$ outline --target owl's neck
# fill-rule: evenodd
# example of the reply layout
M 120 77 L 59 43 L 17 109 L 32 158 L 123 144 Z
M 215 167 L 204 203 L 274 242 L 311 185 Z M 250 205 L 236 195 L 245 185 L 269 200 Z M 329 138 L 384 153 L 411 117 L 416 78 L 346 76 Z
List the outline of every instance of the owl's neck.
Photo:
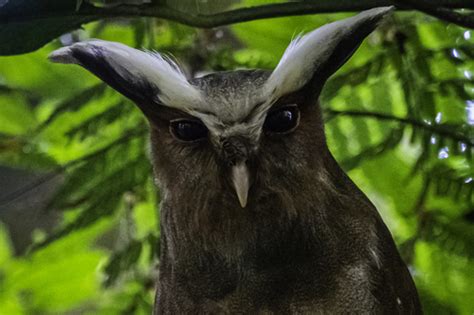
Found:
M 353 220 L 373 220 L 372 208 L 365 198 L 342 173 L 334 161 L 328 159 L 327 172 L 318 172 L 316 168 L 309 169 L 297 179 L 287 178 L 276 186 L 260 186 L 262 194 L 254 199 L 255 205 L 244 209 L 232 206 L 227 195 L 215 196 L 206 202 L 200 198 L 187 203 L 181 198 L 168 200 L 167 196 L 176 196 L 176 192 L 165 193 L 161 210 L 162 229 L 159 292 L 172 291 L 182 296 L 184 291 L 193 299 L 219 299 L 231 296 L 246 294 L 253 290 L 245 290 L 241 292 L 239 288 L 257 288 L 263 299 L 278 286 L 292 287 L 296 283 L 332 283 L 331 278 L 349 262 L 359 261 L 365 255 L 364 250 L 377 241 L 370 232 L 372 223 L 357 222 Z M 363 208 L 371 209 L 365 214 Z M 252 295 L 251 299 L 262 299 Z
M 196 192 L 197 199 L 184 202 L 185 196 L 174 199 L 167 198 L 167 196 L 176 196 L 177 192 L 165 193 L 161 210 L 162 234 L 166 235 L 162 247 L 166 251 L 162 254 L 171 256 L 170 263 L 179 265 L 183 261 L 187 264 L 189 260 L 196 260 L 190 265 L 196 265 L 196 262 L 214 260 L 230 265 L 259 264 L 264 261 L 274 264 L 280 261 L 294 258 L 298 260 L 303 256 L 310 260 L 315 258 L 307 253 L 331 254 L 330 248 L 335 248 L 334 243 L 343 238 L 344 231 L 338 226 L 344 206 L 340 202 L 352 198 L 359 199 L 362 195 L 353 190 L 352 183 L 344 176 L 341 181 L 341 171 L 336 164 L 330 168 L 334 173 L 312 169 L 305 174 L 310 180 L 304 178 L 286 179 L 284 184 L 280 182 L 274 188 L 270 185 L 255 187 L 262 192 L 251 199 L 254 203 L 243 209 L 231 201 L 234 196 L 223 194 L 212 196 L 204 194 L 209 190 L 221 191 L 211 185 L 203 185 L 203 198 Z M 328 163 L 335 163 L 330 158 Z M 328 170 L 328 167 L 318 169 Z M 304 183 L 310 183 L 307 187 Z
M 257 218 L 254 223 L 260 226 L 237 231 L 235 234 L 229 233 L 206 235 L 210 238 L 204 239 L 204 235 L 185 236 L 179 232 L 180 238 L 170 238 L 165 234 L 174 232 L 165 228 L 162 234 L 160 269 L 160 281 L 165 286 L 183 286 L 182 290 L 211 297 L 217 292 L 223 292 L 235 290 L 242 278 L 252 282 L 268 282 L 275 277 L 275 273 L 283 275 L 287 270 L 299 270 L 307 274 L 317 260 L 323 265 L 332 256 L 337 255 L 331 251 L 332 240 L 322 236 L 316 237 L 314 232 L 297 220 L 286 222 L 283 228 L 280 222 L 268 223 L 264 226 Z

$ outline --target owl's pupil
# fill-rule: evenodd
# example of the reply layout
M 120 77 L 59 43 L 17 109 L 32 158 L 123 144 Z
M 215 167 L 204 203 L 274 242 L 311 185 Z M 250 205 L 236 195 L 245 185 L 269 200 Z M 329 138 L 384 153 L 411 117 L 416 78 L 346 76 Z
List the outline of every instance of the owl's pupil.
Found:
M 178 120 L 170 122 L 170 128 L 171 134 L 179 140 L 188 142 L 193 141 L 199 140 L 207 137 L 208 131 L 204 124 L 198 121 L 188 120 Z
M 273 133 L 286 133 L 295 129 L 298 124 L 299 118 L 299 111 L 297 105 L 293 105 L 281 108 L 276 110 L 272 111 L 268 114 L 263 127 L 265 131 Z

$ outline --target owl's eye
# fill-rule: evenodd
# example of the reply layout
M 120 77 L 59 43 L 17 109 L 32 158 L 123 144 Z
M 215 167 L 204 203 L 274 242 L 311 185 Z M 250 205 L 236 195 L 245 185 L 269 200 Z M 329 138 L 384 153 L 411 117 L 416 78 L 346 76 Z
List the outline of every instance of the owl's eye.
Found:
M 297 105 L 289 105 L 270 112 L 267 116 L 263 126 L 264 130 L 268 132 L 275 133 L 285 133 L 289 132 L 293 130 L 297 127 L 299 120 L 299 111 Z
M 196 141 L 207 137 L 208 131 L 204 124 L 198 121 L 182 119 L 178 119 L 170 122 L 170 131 L 173 136 L 179 140 L 183 141 L 188 142 Z

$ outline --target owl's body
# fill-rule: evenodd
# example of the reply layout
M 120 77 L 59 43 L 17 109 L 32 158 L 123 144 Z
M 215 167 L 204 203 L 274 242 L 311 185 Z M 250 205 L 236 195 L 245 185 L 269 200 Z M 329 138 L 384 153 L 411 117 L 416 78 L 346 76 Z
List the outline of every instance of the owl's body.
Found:
M 319 106 L 315 106 L 311 97 L 290 100 L 297 103 L 301 112 L 300 127 L 285 137 L 262 139 L 258 153 L 249 159 L 249 166 L 258 171 L 249 194 L 247 207 L 241 207 L 222 167 L 220 156 L 204 146 L 213 146 L 205 141 L 183 153 L 192 158 L 184 164 L 176 156 L 183 154 L 181 146 L 160 146 L 167 130 L 156 127 L 152 132 L 153 162 L 162 194 L 161 215 L 161 244 L 160 277 L 157 296 L 157 314 L 245 314 L 264 313 L 301 314 L 384 313 L 415 314 L 417 309 L 416 292 L 409 274 L 397 251 L 389 233 L 374 207 L 337 165 L 326 145 Z M 244 92 L 258 89 L 270 72 L 258 71 L 235 71 L 210 75 L 192 82 L 211 95 L 217 95 L 213 89 L 217 87 L 234 102 Z M 195 171 L 196 164 L 220 171 L 203 174 Z M 243 147 L 252 147 L 251 139 L 241 139 Z M 275 157 L 282 157 L 276 164 Z M 186 195 L 192 191 L 192 199 Z
M 317 99 L 326 79 L 344 63 L 362 41 L 391 9 L 381 8 L 365 12 L 353 18 L 327 25 L 293 42 L 274 71 L 246 70 L 218 73 L 188 80 L 178 71 L 176 65 L 158 55 L 141 52 L 116 43 L 93 41 L 62 48 L 51 55 L 53 61 L 80 64 L 136 103 L 150 121 L 152 161 L 161 196 L 161 239 L 160 270 L 155 309 L 155 314 L 417 314 L 421 313 L 416 290 L 407 268 L 401 259 L 390 234 L 373 205 L 340 168 L 327 148 L 321 111 Z

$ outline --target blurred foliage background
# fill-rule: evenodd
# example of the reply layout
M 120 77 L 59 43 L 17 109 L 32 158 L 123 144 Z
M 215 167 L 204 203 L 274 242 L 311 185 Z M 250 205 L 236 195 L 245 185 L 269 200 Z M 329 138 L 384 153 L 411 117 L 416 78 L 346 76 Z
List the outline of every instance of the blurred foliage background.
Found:
M 64 21 L 53 21 L 6 23 L 0 33 L 2 54 L 30 53 L 0 58 L 0 314 L 149 314 L 153 303 L 154 283 L 157 278 L 159 226 L 157 211 L 159 196 L 154 187 L 148 152 L 147 123 L 136 107 L 83 69 L 50 64 L 46 56 L 55 48 L 88 38 L 99 38 L 168 53 L 176 58 L 190 75 L 241 68 L 274 68 L 292 37 L 351 14 L 338 13 L 262 20 L 209 29 L 199 29 L 161 19 L 142 18 L 110 18 L 84 24 L 82 29 L 68 33 L 50 42 L 49 36 L 58 36 Z M 330 149 L 350 176 L 378 207 L 414 277 L 426 314 L 474 314 L 474 165 L 471 158 L 474 148 L 474 31 L 443 22 L 423 14 L 409 11 L 397 13 L 367 39 L 350 61 L 328 82 L 321 97 Z M 207 14 L 228 9 L 270 3 L 253 1 L 224 1 L 218 5 L 205 1 L 165 1 L 177 10 Z M 61 1 L 73 5 L 75 10 L 95 6 L 105 10 L 116 7 L 114 1 L 74 1 Z M 0 0 L 0 17 L 33 2 Z M 138 6 L 147 1 L 123 1 Z M 84 16 L 73 23 L 89 22 Z

